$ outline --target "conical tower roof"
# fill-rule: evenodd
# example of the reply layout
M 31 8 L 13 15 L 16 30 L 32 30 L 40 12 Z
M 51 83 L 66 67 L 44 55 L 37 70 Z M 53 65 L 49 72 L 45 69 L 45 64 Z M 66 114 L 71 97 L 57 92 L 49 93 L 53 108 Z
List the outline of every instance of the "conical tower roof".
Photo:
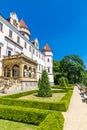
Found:
M 46 44 L 43 49 L 42 51 L 44 52 L 45 51 L 52 51 L 48 44 Z
M 28 30 L 28 28 L 23 19 L 22 20 L 21 19 L 19 23 L 20 27 L 21 28 L 27 28 Z

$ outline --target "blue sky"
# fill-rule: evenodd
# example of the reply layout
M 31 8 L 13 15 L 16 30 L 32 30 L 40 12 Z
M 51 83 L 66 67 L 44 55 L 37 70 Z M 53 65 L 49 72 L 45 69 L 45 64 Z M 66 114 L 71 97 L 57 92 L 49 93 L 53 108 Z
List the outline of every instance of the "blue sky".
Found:
M 47 42 L 52 49 L 54 53 L 54 59 L 57 60 L 61 60 L 64 56 L 68 55 L 75 54 L 79 55 L 84 61 L 87 67 L 87 0 L 12 0 L 1 0 L 0 3 L 0 12 L 4 17 L 8 18 L 11 11 L 12 12 L 16 12 L 19 18 L 19 20 L 22 18 L 28 26 L 31 31 L 31 40 L 32 40 L 37 37 L 39 41 L 40 47 L 41 50 Z

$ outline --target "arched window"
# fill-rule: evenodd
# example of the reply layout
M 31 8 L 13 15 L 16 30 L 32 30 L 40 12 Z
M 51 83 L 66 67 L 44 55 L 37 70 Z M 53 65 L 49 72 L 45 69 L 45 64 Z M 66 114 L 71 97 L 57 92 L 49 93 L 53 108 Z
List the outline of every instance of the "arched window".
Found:
M 8 66 L 6 66 L 4 70 L 4 77 L 10 77 L 10 67 Z
M 18 78 L 19 76 L 19 65 L 14 65 L 12 69 L 12 75 L 14 78 Z

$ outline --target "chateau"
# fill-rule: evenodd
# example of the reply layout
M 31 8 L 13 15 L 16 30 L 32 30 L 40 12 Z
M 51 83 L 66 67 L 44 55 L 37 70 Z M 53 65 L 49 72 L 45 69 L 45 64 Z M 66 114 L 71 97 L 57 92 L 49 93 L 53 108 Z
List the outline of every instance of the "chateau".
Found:
M 25 89 L 30 86 L 37 86 L 37 82 L 41 76 L 42 70 L 44 70 L 44 69 L 48 72 L 48 76 L 51 84 L 55 83 L 54 82 L 53 75 L 53 63 L 52 65 L 53 59 L 53 53 L 51 49 L 48 45 L 48 44 L 45 45 L 42 51 L 39 50 L 39 43 L 37 37 L 35 40 L 31 41 L 30 40 L 31 33 L 29 29 L 25 23 L 23 19 L 19 21 L 17 16 L 16 13 L 10 13 L 10 18 L 7 19 L 0 15 L 0 77 L 4 78 L 3 79 L 16 81 L 17 83 L 21 83 L 21 84 L 24 90 Z

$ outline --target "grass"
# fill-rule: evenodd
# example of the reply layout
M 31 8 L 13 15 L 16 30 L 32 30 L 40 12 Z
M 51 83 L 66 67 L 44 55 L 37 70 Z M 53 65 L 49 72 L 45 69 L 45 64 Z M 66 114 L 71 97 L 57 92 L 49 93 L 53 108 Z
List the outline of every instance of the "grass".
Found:
M 21 97 L 19 99 L 29 100 L 42 101 L 47 102 L 45 101 L 52 102 L 57 102 L 66 94 L 64 93 L 54 93 L 53 92 L 52 97 L 38 97 L 36 93 L 33 94 Z
M 36 130 L 37 126 L 32 125 L 28 124 L 27 124 L 16 122 L 5 120 L 0 119 L 0 130 Z

